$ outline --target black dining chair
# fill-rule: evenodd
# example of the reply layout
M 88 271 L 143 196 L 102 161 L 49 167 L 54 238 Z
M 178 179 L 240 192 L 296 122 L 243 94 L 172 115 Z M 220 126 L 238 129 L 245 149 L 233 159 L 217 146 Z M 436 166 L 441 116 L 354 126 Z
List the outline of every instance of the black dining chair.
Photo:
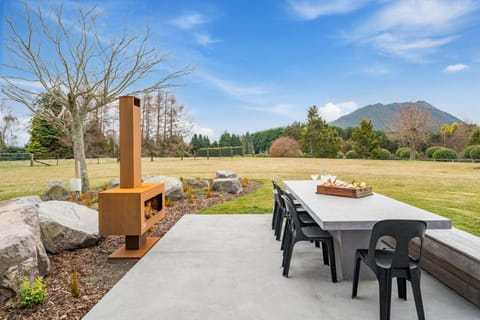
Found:
M 317 245 L 320 241 L 322 244 L 324 263 L 330 265 L 331 276 L 332 282 L 337 282 L 336 266 L 333 243 L 333 239 L 329 233 L 316 224 L 304 225 L 299 219 L 299 214 L 294 205 L 293 200 L 288 194 L 284 194 L 282 198 L 286 207 L 286 211 L 289 218 L 288 228 L 285 231 L 285 244 L 283 262 L 282 264 L 283 268 L 283 276 L 288 277 L 294 247 L 297 242 L 302 241 L 308 241 L 315 242 Z
M 285 236 L 285 230 L 287 226 L 286 221 L 285 226 L 284 221 L 286 217 L 286 211 L 284 202 L 282 198 L 283 194 L 287 194 L 276 182 L 272 181 L 274 188 L 274 205 L 278 206 L 278 209 L 275 215 L 273 223 L 274 232 L 275 238 L 279 241 L 282 237 L 282 226 L 284 226 L 283 238 Z M 299 214 L 301 221 L 305 224 L 316 224 L 309 214 L 306 211 L 299 203 L 295 203 L 294 199 L 294 205 Z M 283 239 L 282 240 L 282 251 L 284 247 L 283 243 L 284 243 Z
M 397 278 L 398 293 L 399 297 L 405 300 L 407 299 L 406 288 L 406 280 L 410 281 L 412 288 L 418 319 L 425 319 L 420 286 L 421 269 L 420 269 L 421 255 L 426 227 L 426 222 L 417 220 L 383 220 L 376 223 L 373 228 L 368 249 L 357 249 L 355 256 L 355 262 L 353 283 L 352 290 L 352 299 L 357 296 L 358 283 L 359 279 L 360 263 L 362 261 L 374 272 L 379 283 L 380 320 L 385 320 L 390 319 L 392 280 L 393 276 Z M 409 249 L 410 241 L 418 238 L 419 244 L 419 252 L 415 257 L 409 254 Z M 388 238 L 390 244 L 392 241 L 395 248 L 378 249 L 381 238 Z
M 277 186 L 278 184 L 273 180 L 272 179 L 273 191 L 272 193 L 273 197 L 273 203 L 272 222 L 272 230 L 275 230 L 278 217 L 279 214 L 281 214 L 280 210 L 280 206 L 278 197 Z

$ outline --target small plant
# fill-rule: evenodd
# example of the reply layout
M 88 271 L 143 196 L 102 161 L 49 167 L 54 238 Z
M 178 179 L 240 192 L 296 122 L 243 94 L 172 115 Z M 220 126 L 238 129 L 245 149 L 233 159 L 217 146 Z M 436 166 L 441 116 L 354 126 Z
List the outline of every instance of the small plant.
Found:
M 194 192 L 192 188 L 188 187 L 186 190 L 187 199 L 189 203 L 194 203 L 195 199 L 195 197 Z
M 94 202 L 92 197 L 89 193 L 83 192 L 81 195 L 81 199 L 84 205 L 87 206 L 91 206 L 93 203 Z
M 68 282 L 68 287 L 70 291 L 75 298 L 79 298 L 80 296 L 80 290 L 78 276 L 78 272 L 75 270 L 74 270 Z
M 205 192 L 206 198 L 210 198 L 212 194 L 211 188 L 210 187 L 206 187 L 208 188 L 205 188 Z
M 242 187 L 247 187 L 249 183 L 249 179 L 246 177 L 242 177 L 241 179 L 241 183 Z
M 20 289 L 18 293 L 19 301 L 19 306 L 22 308 L 30 308 L 40 303 L 45 299 L 47 295 L 47 291 L 45 282 L 43 281 L 43 277 L 38 276 L 31 285 L 28 278 L 25 278 L 20 285 Z
M 170 197 L 165 197 L 165 206 L 167 207 L 171 207 L 172 205 L 172 201 Z
M 101 185 L 101 189 L 103 190 L 107 190 L 109 184 L 108 181 L 104 181 Z

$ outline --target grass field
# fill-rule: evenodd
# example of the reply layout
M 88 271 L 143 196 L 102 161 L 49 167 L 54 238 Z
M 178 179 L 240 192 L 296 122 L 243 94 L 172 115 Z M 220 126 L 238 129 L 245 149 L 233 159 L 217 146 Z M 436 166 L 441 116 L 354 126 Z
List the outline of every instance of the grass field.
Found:
M 239 176 L 262 181 L 266 185 L 255 194 L 218 206 L 207 209 L 203 213 L 213 212 L 226 213 L 270 212 L 271 208 L 271 179 L 279 180 L 296 179 L 310 179 L 310 175 L 325 170 L 335 175 L 342 180 L 349 181 L 353 179 L 366 181 L 375 191 L 452 219 L 454 226 L 480 236 L 480 164 L 418 161 L 395 161 L 316 159 L 240 158 L 218 159 L 156 159 L 152 162 L 148 158 L 143 159 L 142 166 L 143 176 L 152 175 L 167 175 L 188 178 L 213 178 L 216 170 L 235 170 Z M 24 195 L 41 194 L 51 180 L 62 180 L 67 184 L 74 174 L 73 160 L 60 160 L 58 166 L 29 166 L 29 162 L 0 162 L 0 200 Z M 111 178 L 119 176 L 119 164 L 113 159 L 100 159 L 99 163 L 95 160 L 89 160 L 89 175 L 92 188 L 100 186 Z

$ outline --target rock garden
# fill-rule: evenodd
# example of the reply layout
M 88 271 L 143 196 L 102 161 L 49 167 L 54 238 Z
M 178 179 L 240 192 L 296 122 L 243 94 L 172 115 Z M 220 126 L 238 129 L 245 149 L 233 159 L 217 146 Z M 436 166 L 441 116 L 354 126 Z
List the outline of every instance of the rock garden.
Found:
M 107 260 L 108 256 L 123 244 L 125 238 L 121 236 L 100 237 L 98 231 L 97 192 L 80 195 L 71 193 L 59 182 L 52 182 L 42 196 L 21 197 L 0 202 L 0 319 L 81 319 L 126 272 L 135 264 L 136 260 Z M 166 216 L 149 230 L 149 235 L 161 237 L 185 214 L 193 214 L 199 210 L 237 197 L 254 191 L 261 185 L 244 178 L 238 178 L 234 172 L 217 171 L 214 179 L 195 179 L 187 180 L 174 177 L 160 176 L 143 177 L 143 182 L 165 182 L 166 198 Z M 47 294 L 41 303 L 29 305 L 28 301 L 36 299 L 38 292 Z M 118 185 L 120 179 L 112 179 L 106 187 L 111 188 Z M 45 286 L 42 290 L 31 285 L 36 279 Z

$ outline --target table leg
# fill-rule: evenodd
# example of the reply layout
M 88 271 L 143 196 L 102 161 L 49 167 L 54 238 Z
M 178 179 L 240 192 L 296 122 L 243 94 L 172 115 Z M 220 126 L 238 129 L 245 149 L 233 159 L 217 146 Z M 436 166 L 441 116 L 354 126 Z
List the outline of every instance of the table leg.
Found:
M 371 231 L 369 230 L 344 230 L 340 231 L 334 230 L 328 230 L 332 236 L 334 241 L 337 275 L 338 281 L 347 280 L 351 280 L 353 277 L 354 261 L 356 248 L 368 248 Z M 374 273 L 368 268 L 364 266 L 361 266 L 360 271 L 360 279 L 375 279 Z

